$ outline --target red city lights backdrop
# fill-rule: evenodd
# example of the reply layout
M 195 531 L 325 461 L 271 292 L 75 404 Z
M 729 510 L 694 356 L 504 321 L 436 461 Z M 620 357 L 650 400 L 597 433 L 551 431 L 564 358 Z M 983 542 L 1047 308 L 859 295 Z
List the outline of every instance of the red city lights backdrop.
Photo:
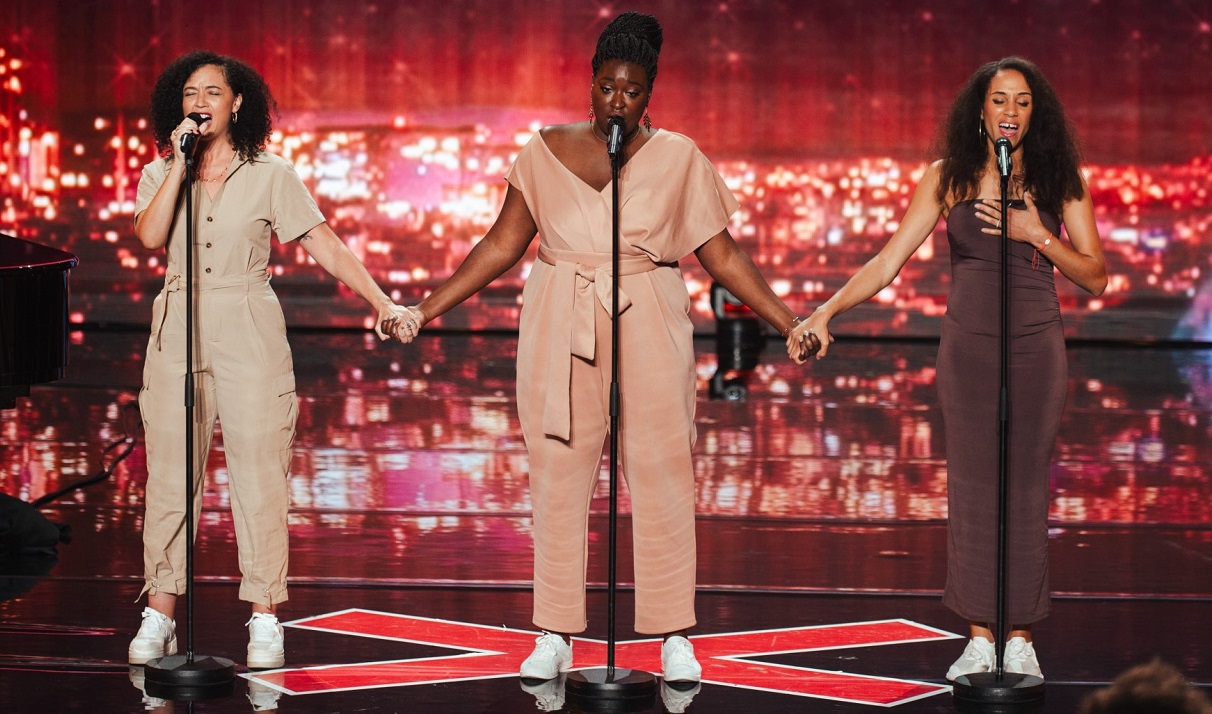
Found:
M 1082 140 L 1112 282 L 1104 297 L 1090 298 L 1059 278 L 1067 334 L 1079 338 L 1212 340 L 1212 198 L 1212 8 L 1200 0 L 1012 0 L 994 5 L 956 0 L 633 2 L 566 0 L 363 2 L 293 1 L 170 3 L 153 0 L 7 0 L 0 16 L 0 230 L 75 252 L 82 262 L 72 275 L 73 321 L 94 323 L 145 324 L 165 267 L 162 253 L 144 252 L 133 236 L 131 211 L 140 168 L 154 157 L 146 106 L 157 72 L 175 56 L 201 47 L 238 56 L 264 73 L 283 110 L 271 148 L 295 162 L 334 227 L 398 301 L 413 301 L 444 279 L 490 225 L 503 194 L 503 174 L 523 142 L 542 124 L 583 119 L 588 111 L 589 60 L 596 37 L 609 18 L 626 8 L 652 12 L 663 22 L 666 40 L 651 108 L 655 126 L 692 136 L 724 174 L 742 206 L 731 229 L 792 308 L 806 312 L 840 286 L 890 236 L 931 153 L 933 134 L 959 86 L 981 63 L 1014 53 L 1036 61 L 1055 85 Z M 945 231 L 933 234 L 893 286 L 836 324 L 839 332 L 935 336 L 945 304 L 949 268 Z M 371 317 L 364 305 L 291 245 L 276 247 L 274 282 L 293 326 L 363 326 Z M 529 257 L 469 304 L 443 318 L 445 327 L 514 328 Z M 699 327 L 711 330 L 707 278 L 692 258 L 683 263 Z

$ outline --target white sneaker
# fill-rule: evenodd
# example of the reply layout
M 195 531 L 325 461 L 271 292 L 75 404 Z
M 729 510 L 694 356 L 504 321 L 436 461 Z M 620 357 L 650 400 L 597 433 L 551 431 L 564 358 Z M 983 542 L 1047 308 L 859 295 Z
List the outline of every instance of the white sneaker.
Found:
M 247 649 L 247 666 L 251 669 L 268 669 L 281 667 L 284 663 L 284 639 L 283 628 L 274 614 L 255 612 L 246 624 L 249 630 L 249 643 Z
M 166 700 L 148 695 L 145 686 L 145 668 L 142 666 L 130 666 L 128 676 L 133 686 L 141 692 L 141 702 L 145 711 L 151 712 L 165 706 L 168 702 Z
M 248 692 L 247 696 L 254 712 L 263 711 L 270 711 L 277 710 L 281 692 L 274 688 L 253 680 L 248 680 Z
M 995 652 L 993 643 L 982 637 L 973 637 L 967 644 L 960 658 L 953 663 L 946 674 L 946 679 L 953 682 L 958 676 L 992 671 L 995 665 Z
M 702 669 L 695 657 L 693 647 L 687 638 L 680 636 L 671 636 L 663 642 L 661 652 L 661 659 L 663 671 L 663 677 L 666 682 L 698 682 L 701 678 Z
M 1032 643 L 1027 641 L 1022 637 L 1011 637 L 1006 644 L 1003 656 L 1003 669 L 1007 672 L 1043 677 L 1039 663 Z
M 562 672 L 567 672 L 572 666 L 572 648 L 559 634 L 545 633 L 536 639 L 536 646 L 530 655 L 525 659 L 520 668 L 520 676 L 525 679 L 547 680 L 554 679 Z
M 142 614 L 142 622 L 137 634 L 128 647 L 128 663 L 135 665 L 143 665 L 149 660 L 177 654 L 177 639 L 175 633 L 175 623 L 173 619 L 149 607 L 145 607 Z
M 562 674 L 555 678 L 543 681 L 531 680 L 535 684 L 528 684 L 525 679 L 521 683 L 522 690 L 534 696 L 537 710 L 545 712 L 555 712 L 560 711 L 564 708 L 565 700 L 565 688 L 566 676 Z
M 661 683 L 661 698 L 666 710 L 671 714 L 681 714 L 686 711 L 693 699 L 701 690 L 701 684 L 697 683 L 685 689 L 680 689 L 667 683 Z

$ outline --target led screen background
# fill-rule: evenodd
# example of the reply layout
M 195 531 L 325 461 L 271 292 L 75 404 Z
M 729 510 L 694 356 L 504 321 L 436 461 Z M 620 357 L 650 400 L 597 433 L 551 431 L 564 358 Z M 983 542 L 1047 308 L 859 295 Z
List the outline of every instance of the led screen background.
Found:
M 487 229 L 503 196 L 503 174 L 524 141 L 541 125 L 586 118 L 593 42 L 608 19 L 625 8 L 653 12 L 664 25 L 666 38 L 651 106 L 655 126 L 692 136 L 724 175 L 743 206 L 730 229 L 793 308 L 806 314 L 886 242 L 932 152 L 935 129 L 963 81 L 983 62 L 1016 53 L 1039 64 L 1056 88 L 1081 139 L 1112 281 L 1106 295 L 1092 299 L 1058 276 L 1068 336 L 1125 340 L 1212 339 L 1212 198 L 1212 6 L 1192 0 L 979 3 L 970 1 L 656 2 L 615 3 L 562 0 L 498 2 L 213 2 L 8 0 L 0 10 L 0 171 L 0 231 L 70 250 L 82 259 L 72 275 L 73 320 L 100 324 L 146 324 L 163 272 L 163 254 L 144 251 L 133 236 L 131 208 L 141 166 L 154 157 L 145 109 L 157 72 L 175 56 L 200 47 L 239 56 L 264 73 L 282 108 L 272 148 L 296 164 L 332 224 L 394 297 L 413 302 L 447 276 Z M 945 230 L 940 226 L 889 289 L 836 323 L 843 334 L 934 336 L 945 305 L 949 270 Z M 273 282 L 292 326 L 365 326 L 371 314 L 356 296 L 336 284 L 292 243 L 275 247 Z M 514 328 L 532 251 L 516 268 L 440 323 L 448 328 Z M 707 278 L 691 255 L 683 263 L 698 328 L 711 332 Z

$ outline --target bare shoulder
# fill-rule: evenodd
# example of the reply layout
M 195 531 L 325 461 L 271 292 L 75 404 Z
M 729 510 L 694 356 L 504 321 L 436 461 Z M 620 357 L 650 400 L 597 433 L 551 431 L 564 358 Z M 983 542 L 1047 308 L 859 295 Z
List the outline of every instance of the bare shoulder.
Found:
M 587 122 L 578 122 L 578 123 L 550 125 L 542 128 L 539 133 L 543 140 L 552 151 L 557 153 L 561 150 L 575 146 L 583 140 L 587 132 Z

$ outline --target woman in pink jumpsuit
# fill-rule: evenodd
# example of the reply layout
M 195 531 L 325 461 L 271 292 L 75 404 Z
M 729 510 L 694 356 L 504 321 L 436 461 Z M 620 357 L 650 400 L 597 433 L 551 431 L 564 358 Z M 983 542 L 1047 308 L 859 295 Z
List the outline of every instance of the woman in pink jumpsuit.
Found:
M 297 240 L 319 264 L 376 308 L 378 324 L 402 310 L 384 294 L 359 260 L 332 231 L 290 163 L 264 150 L 275 104 L 263 79 L 249 66 L 232 58 L 198 51 L 177 59 L 162 72 L 152 96 L 152 116 L 157 145 L 165 156 L 147 165 L 139 185 L 135 218 L 136 233 L 144 248 L 167 251 L 165 286 L 153 305 L 153 320 L 139 401 L 145 429 L 148 470 L 144 525 L 144 589 L 149 598 L 140 630 L 127 650 L 131 665 L 177 652 L 173 608 L 185 585 L 185 390 L 186 224 L 183 184 L 186 169 L 181 137 L 197 136 L 194 191 L 194 291 L 195 453 L 192 478 L 196 519 L 200 509 L 204 468 L 216 419 L 221 419 L 242 579 L 238 597 L 252 604 L 246 664 L 251 668 L 280 667 L 284 661 L 282 631 L 275 614 L 278 604 L 286 600 L 288 475 L 297 411 L 294 374 L 282 311 L 269 282 L 267 268 L 272 236 L 284 241 Z
M 543 128 L 524 148 L 506 177 L 509 185 L 499 219 L 451 278 L 400 321 L 385 326 L 409 342 L 425 322 L 447 312 L 518 262 L 536 233 L 540 236 L 539 254 L 524 288 L 517 361 L 518 412 L 528 449 L 535 535 L 534 623 L 545 632 L 520 670 L 525 679 L 550 679 L 573 666 L 568 634 L 586 629 L 585 582 L 588 514 L 608 430 L 611 371 L 611 327 L 612 175 L 604 141 L 611 116 L 624 118 L 623 166 L 620 175 L 620 467 L 632 495 L 637 632 L 666 635 L 662 656 L 666 680 L 696 682 L 701 672 L 683 632 L 694 625 L 695 576 L 694 487 L 691 453 L 694 442 L 695 379 L 689 297 L 677 262 L 693 252 L 710 275 L 784 334 L 798 319 L 771 291 L 747 255 L 734 242 L 726 227 L 738 204 L 707 158 L 684 135 L 650 128 L 647 113 L 662 36 L 653 17 L 625 12 L 603 31 L 592 64 L 591 121 Z

